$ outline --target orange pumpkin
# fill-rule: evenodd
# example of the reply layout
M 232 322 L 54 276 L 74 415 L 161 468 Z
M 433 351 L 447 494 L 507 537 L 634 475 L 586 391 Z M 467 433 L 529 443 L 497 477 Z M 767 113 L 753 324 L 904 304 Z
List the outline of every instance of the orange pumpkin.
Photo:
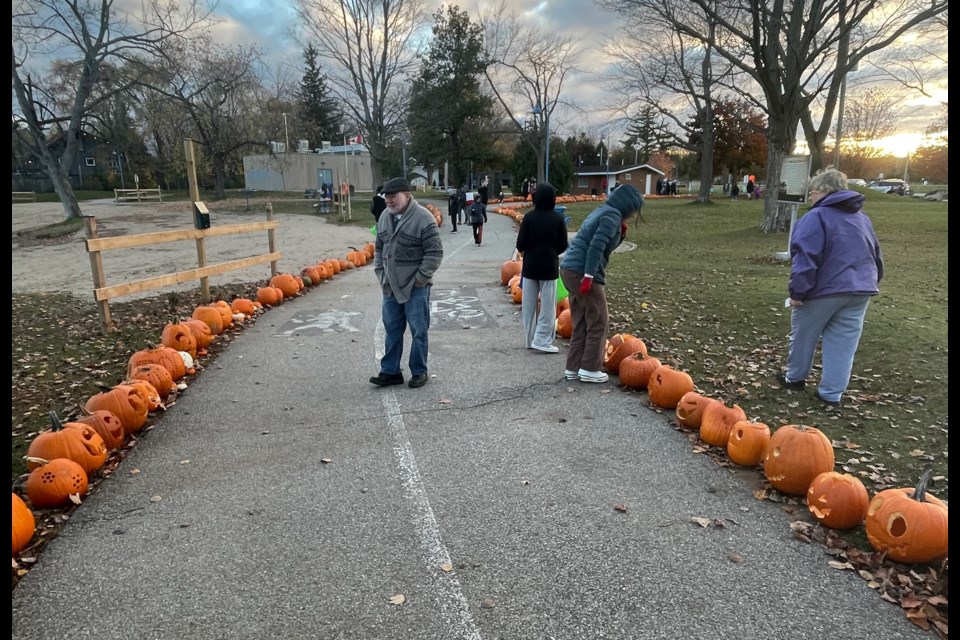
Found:
M 202 321 L 210 328 L 211 333 L 215 336 L 220 335 L 224 330 L 223 317 L 220 311 L 216 308 L 209 305 L 200 305 L 193 310 L 192 318 Z
M 700 429 L 703 413 L 708 405 L 721 401 L 702 395 L 695 391 L 689 391 L 681 397 L 675 409 L 675 415 L 677 423 L 681 426 L 696 429 Z
M 218 300 L 208 305 L 219 311 L 221 318 L 224 330 L 233 326 L 233 311 L 229 303 L 223 300 Z
M 197 341 L 191 328 L 178 321 L 164 325 L 161 335 L 161 343 L 178 351 L 186 351 L 193 357 L 197 357 Z
M 51 423 L 51 429 L 40 433 L 31 441 L 26 456 L 46 460 L 57 458 L 66 458 L 78 464 L 86 474 L 92 473 L 104 466 L 107 456 L 107 448 L 101 436 L 89 425 L 77 423 L 72 424 L 68 422 L 69 428 L 61 422 L 55 413 L 49 412 Z M 38 467 L 38 463 L 28 461 L 28 469 L 32 470 Z
M 641 352 L 645 357 L 647 354 L 647 348 L 645 344 L 641 339 L 629 334 L 616 334 L 607 341 L 604 355 L 603 366 L 609 373 L 618 374 L 620 362 L 632 353 Z
M 557 302 L 556 310 L 556 314 L 559 315 L 562 311 L 567 310 L 570 308 L 569 296 L 568 296 Z
M 814 478 L 821 473 L 834 470 L 835 456 L 831 442 L 820 430 L 814 427 L 801 425 L 785 425 L 777 430 L 772 436 L 766 450 L 763 462 L 764 473 L 772 486 L 782 493 L 794 495 L 805 495 Z
M 12 553 L 16 554 L 26 547 L 34 536 L 36 525 L 35 518 L 32 511 L 18 495 L 12 492 Z
M 208 348 L 214 339 L 214 336 L 208 324 L 200 320 L 189 318 L 191 319 L 181 320 L 180 324 L 186 326 L 192 334 L 196 343 L 196 354 L 190 354 L 194 357 L 200 355 L 206 355 L 208 352 Z
M 284 298 L 291 298 L 297 295 L 300 289 L 300 288 L 294 277 L 288 273 L 280 273 L 270 278 L 269 284 L 280 289 Z
M 522 288 L 518 282 L 510 286 L 510 291 L 512 302 L 516 304 L 522 304 Z
M 501 265 L 500 278 L 501 285 L 507 285 L 511 278 L 515 275 L 520 273 L 522 268 L 522 260 L 507 260 Z
M 568 339 L 572 336 L 572 318 L 569 308 L 558 313 L 556 323 L 556 332 L 558 336 Z
M 233 300 L 230 305 L 233 312 L 236 313 L 242 313 L 247 316 L 253 316 L 257 310 L 254 302 L 248 298 L 238 297 Z
M 319 272 L 315 266 L 307 266 L 302 269 L 301 274 L 305 279 L 309 278 L 311 285 L 315 285 L 319 283 L 321 278 Z
M 621 384 L 634 389 L 641 389 L 646 388 L 651 375 L 658 367 L 662 366 L 662 362 L 658 359 L 644 354 L 639 350 L 623 359 L 620 363 L 618 373 Z
M 769 426 L 762 422 L 750 420 L 743 420 L 734 424 L 730 432 L 727 444 L 728 457 L 735 463 L 744 466 L 756 466 L 762 461 L 771 436 Z
M 141 392 L 135 387 L 131 385 L 118 385 L 110 389 L 91 396 L 84 405 L 85 410 L 91 413 L 100 410 L 106 410 L 111 412 L 120 420 L 127 435 L 138 432 L 148 421 L 149 407 Z
M 165 399 L 176 387 L 169 370 L 158 364 L 145 364 L 137 367 L 127 376 L 131 380 L 142 380 L 150 383 L 161 399 Z
M 65 427 L 69 427 L 74 424 L 83 424 L 93 428 L 100 435 L 109 451 L 117 448 L 123 445 L 126 437 L 126 433 L 120 420 L 111 412 L 107 410 L 98 410 L 91 413 L 85 412 L 86 414 L 72 422 L 64 424 Z
M 151 383 L 144 379 L 128 379 L 116 387 L 130 386 L 136 389 L 147 405 L 148 412 L 152 412 L 164 407 L 160 396 L 156 389 Z
M 257 301 L 263 305 L 270 306 L 280 305 L 283 299 L 283 291 L 271 285 L 262 287 L 258 288 L 256 295 Z
M 703 412 L 699 431 L 701 439 L 709 445 L 726 448 L 733 425 L 738 422 L 747 420 L 747 416 L 741 407 L 735 404 L 730 405 L 722 401 L 706 406 Z
M 649 400 L 655 405 L 663 408 L 674 409 L 678 404 L 683 395 L 695 389 L 692 378 L 685 372 L 674 369 L 668 365 L 662 365 L 653 372 L 647 385 Z
M 906 487 L 886 489 L 877 493 L 869 503 L 865 520 L 865 529 L 868 540 L 873 548 L 887 553 L 887 557 L 898 562 L 911 563 L 923 563 L 939 560 L 948 554 L 948 509 L 946 504 L 928 492 L 926 487 L 933 470 L 927 469 L 923 474 L 916 488 Z
M 89 485 L 87 474 L 79 464 L 72 460 L 65 458 L 57 458 L 50 460 L 33 457 L 29 462 L 34 465 L 25 485 L 27 495 L 34 508 L 43 509 L 63 507 L 71 503 L 70 495 L 81 495 L 85 494 Z
M 134 352 L 128 361 L 127 377 L 130 377 L 130 373 L 138 366 L 142 364 L 159 364 L 168 369 L 174 382 L 181 380 L 187 373 L 186 367 L 179 351 L 164 345 L 156 346 Z
M 869 499 L 868 493 L 861 480 L 851 474 L 828 471 L 816 476 L 807 491 L 807 505 L 814 518 L 822 525 L 830 528 L 843 530 L 856 527 L 862 523 L 866 517 Z

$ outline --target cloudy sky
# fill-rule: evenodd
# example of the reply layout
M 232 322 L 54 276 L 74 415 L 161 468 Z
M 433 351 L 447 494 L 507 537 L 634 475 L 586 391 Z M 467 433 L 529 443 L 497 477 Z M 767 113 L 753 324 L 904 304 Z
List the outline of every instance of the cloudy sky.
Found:
M 263 51 L 268 67 L 274 71 L 285 68 L 292 78 L 299 80 L 302 56 L 289 34 L 296 25 L 296 17 L 290 0 L 221 0 L 217 13 L 224 20 L 217 28 L 218 36 L 225 41 L 255 44 Z M 547 31 L 574 35 L 587 50 L 580 62 L 585 69 L 596 70 L 602 67 L 604 59 L 600 52 L 601 45 L 617 33 L 618 16 L 600 10 L 592 0 L 507 0 L 507 7 Z M 604 88 L 601 82 L 589 76 L 582 79 L 569 80 L 565 83 L 564 98 L 569 100 L 576 93 L 576 100 L 586 110 L 587 116 L 559 117 L 550 124 L 558 128 L 561 135 L 575 133 L 571 129 L 584 130 L 596 137 L 602 137 L 608 126 L 609 117 L 604 111 Z M 902 156 L 921 142 L 923 129 L 932 121 L 937 111 L 936 100 L 918 97 L 904 100 L 902 105 L 901 131 L 890 142 L 890 148 Z M 456 4 L 474 17 L 480 13 L 476 0 Z M 429 14 L 442 5 L 441 0 L 426 0 Z M 855 90 L 856 73 L 848 87 L 848 99 Z M 941 94 L 946 102 L 946 87 L 944 83 Z

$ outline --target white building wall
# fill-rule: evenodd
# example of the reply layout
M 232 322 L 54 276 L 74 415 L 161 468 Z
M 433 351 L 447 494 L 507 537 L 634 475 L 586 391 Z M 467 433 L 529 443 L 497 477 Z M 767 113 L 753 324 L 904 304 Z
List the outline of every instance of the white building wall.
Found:
M 329 170 L 334 186 L 347 181 L 353 186 L 355 191 L 371 191 L 376 185 L 372 185 L 372 173 L 369 154 L 355 152 L 356 155 L 328 153 L 321 154 L 311 153 L 294 153 L 251 155 L 243 157 L 243 163 L 246 188 L 264 191 L 301 191 L 309 189 L 320 190 L 318 175 L 319 168 Z

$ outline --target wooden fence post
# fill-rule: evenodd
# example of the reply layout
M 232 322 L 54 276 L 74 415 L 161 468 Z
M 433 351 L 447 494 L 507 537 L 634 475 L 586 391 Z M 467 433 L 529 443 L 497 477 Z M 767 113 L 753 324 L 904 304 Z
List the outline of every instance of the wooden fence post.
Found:
M 184 142 L 185 158 L 191 203 L 195 203 L 200 201 L 199 189 L 197 180 L 195 159 L 192 139 L 186 138 Z M 199 268 L 206 267 L 204 236 L 200 235 L 196 239 L 197 255 Z M 201 298 L 203 302 L 209 303 L 212 299 L 209 287 L 209 278 L 205 276 L 200 278 Z
M 94 290 L 106 286 L 102 260 L 102 256 L 100 251 L 89 251 L 89 257 L 94 285 Z M 114 328 L 109 308 L 108 300 L 102 300 L 97 302 L 100 321 L 101 334 L 106 335 L 113 332 Z M 95 239 L 98 237 L 96 227 L 96 218 L 92 215 L 84 215 L 83 217 L 87 239 Z

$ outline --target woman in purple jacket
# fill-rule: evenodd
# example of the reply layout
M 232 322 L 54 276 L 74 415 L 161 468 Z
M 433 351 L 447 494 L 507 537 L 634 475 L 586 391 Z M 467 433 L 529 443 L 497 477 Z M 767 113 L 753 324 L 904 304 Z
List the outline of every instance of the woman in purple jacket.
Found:
M 777 379 L 782 387 L 793 390 L 802 390 L 811 371 L 817 343 L 821 341 L 822 372 L 817 392 L 818 400 L 830 406 L 838 406 L 850 380 L 854 358 L 862 331 L 865 314 L 871 297 L 879 293 L 879 283 L 883 276 L 881 249 L 870 219 L 861 209 L 865 198 L 861 193 L 847 189 L 847 175 L 835 170 L 828 170 L 813 177 L 809 185 L 812 208 L 796 222 L 790 241 L 791 265 L 787 304 L 792 310 L 788 357 L 785 371 L 778 374 Z

